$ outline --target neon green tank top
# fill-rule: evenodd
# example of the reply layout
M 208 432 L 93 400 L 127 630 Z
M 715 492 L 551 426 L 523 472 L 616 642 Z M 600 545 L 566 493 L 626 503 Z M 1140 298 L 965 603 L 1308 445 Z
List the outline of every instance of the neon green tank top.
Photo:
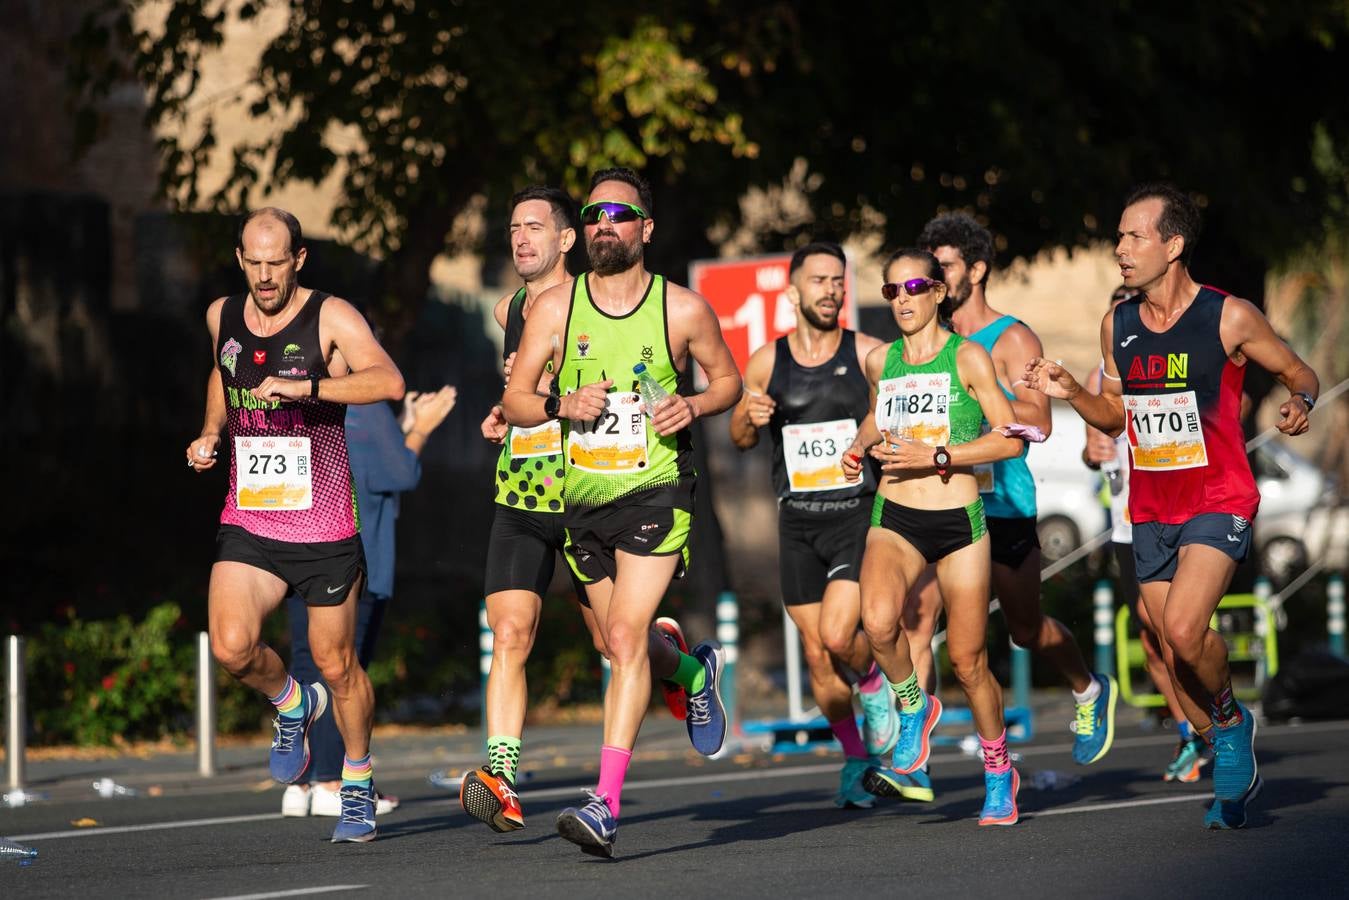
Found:
M 651 427 L 649 417 L 641 411 L 633 366 L 641 361 L 667 392 L 676 394 L 678 374 L 669 351 L 666 308 L 666 283 L 664 277 L 654 274 L 644 296 L 633 310 L 622 316 L 612 316 L 597 308 L 588 293 L 589 272 L 574 281 L 559 377 L 559 393 L 566 394 L 584 385 L 613 378 L 607 411 L 593 423 L 563 422 L 567 467 L 564 498 L 567 508 L 602 506 L 649 489 L 675 485 L 694 476 L 688 428 L 663 438 Z
M 903 337 L 893 342 L 887 353 L 877 392 L 876 423 L 879 428 L 909 439 L 935 446 L 946 446 L 968 442 L 980 436 L 983 414 L 977 401 L 965 391 L 957 369 L 957 350 L 965 339 L 953 332 L 934 359 L 919 365 L 910 365 L 903 360 Z
M 533 428 L 510 428 L 498 459 L 495 476 L 495 503 L 531 512 L 559 513 L 563 511 L 563 489 L 565 469 L 563 463 L 561 422 L 551 421 Z M 513 297 L 508 308 L 503 359 L 517 350 L 524 323 L 523 308 L 527 294 L 522 286 Z M 551 371 L 553 362 L 549 359 L 547 369 Z

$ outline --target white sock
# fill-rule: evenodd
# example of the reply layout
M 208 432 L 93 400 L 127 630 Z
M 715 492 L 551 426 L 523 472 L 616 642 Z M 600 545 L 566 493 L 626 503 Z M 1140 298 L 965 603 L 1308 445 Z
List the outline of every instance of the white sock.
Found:
M 1086 690 L 1080 693 L 1076 691 L 1072 691 L 1073 696 L 1076 704 L 1080 705 L 1089 703 L 1095 700 L 1101 694 L 1101 686 L 1099 681 L 1093 678 Z

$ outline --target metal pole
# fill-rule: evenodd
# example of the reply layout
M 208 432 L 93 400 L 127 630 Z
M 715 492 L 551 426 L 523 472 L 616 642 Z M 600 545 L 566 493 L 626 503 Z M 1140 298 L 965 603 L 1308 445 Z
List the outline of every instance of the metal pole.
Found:
M 216 696 L 213 659 L 208 632 L 199 632 L 198 637 L 197 680 L 197 748 L 198 774 L 207 777 L 216 776 Z
M 735 678 L 738 656 L 738 603 L 735 593 L 724 590 L 719 596 L 716 608 L 717 618 L 717 638 L 725 653 L 725 667 L 722 677 L 722 700 L 729 729 L 735 729 L 736 691 Z
M 801 649 L 799 631 L 784 607 L 783 614 L 784 648 L 789 710 L 789 720 L 799 720 L 804 718 L 804 711 L 802 701 L 801 669 Z
M 1097 672 L 1109 675 L 1115 675 L 1113 590 L 1110 581 L 1102 579 L 1098 581 L 1093 596 L 1093 604 L 1094 640 Z
M 26 734 L 25 730 L 26 720 L 24 653 L 24 639 L 10 634 L 6 643 L 7 726 L 6 731 L 6 747 L 8 778 L 8 785 L 11 791 L 22 791 L 25 779 Z
M 1009 640 L 1011 648 L 1011 678 L 1013 690 L 1013 700 L 1014 706 L 1030 711 L 1031 666 L 1031 655 L 1028 650 L 1017 645 Z
M 1346 619 L 1345 587 L 1343 579 L 1339 574 L 1330 576 L 1327 586 L 1327 623 L 1328 641 L 1330 652 L 1341 659 L 1346 658 L 1346 641 L 1345 637 Z

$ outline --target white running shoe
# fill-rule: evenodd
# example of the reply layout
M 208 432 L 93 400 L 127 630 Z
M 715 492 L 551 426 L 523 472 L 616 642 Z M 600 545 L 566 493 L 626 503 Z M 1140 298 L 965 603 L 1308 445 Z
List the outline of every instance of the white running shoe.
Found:
M 330 790 L 318 783 L 314 783 L 309 787 L 312 798 L 310 806 L 310 814 L 316 816 L 339 817 L 342 813 L 340 790 Z M 388 814 L 399 806 L 399 798 L 376 793 L 376 815 Z
M 304 817 L 311 814 L 311 792 L 308 785 L 298 784 L 289 784 L 283 794 L 281 811 L 282 817 Z

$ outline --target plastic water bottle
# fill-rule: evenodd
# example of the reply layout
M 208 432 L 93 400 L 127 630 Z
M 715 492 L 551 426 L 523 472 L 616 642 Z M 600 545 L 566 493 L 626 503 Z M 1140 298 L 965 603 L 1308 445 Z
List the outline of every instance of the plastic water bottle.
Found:
M 6 838 L 0 838 L 0 859 L 7 858 L 25 860 L 37 857 L 38 850 Z
M 637 378 L 638 392 L 641 397 L 647 416 L 653 416 L 657 405 L 670 395 L 648 371 L 644 363 L 637 363 L 632 369 Z
M 1100 463 L 1100 471 L 1106 478 L 1110 494 L 1119 495 L 1123 488 L 1123 477 L 1118 457 L 1112 457 Z
M 123 797 L 131 797 L 136 796 L 138 792 L 134 789 L 118 784 L 112 778 L 105 777 L 91 783 L 93 788 L 102 798 Z

